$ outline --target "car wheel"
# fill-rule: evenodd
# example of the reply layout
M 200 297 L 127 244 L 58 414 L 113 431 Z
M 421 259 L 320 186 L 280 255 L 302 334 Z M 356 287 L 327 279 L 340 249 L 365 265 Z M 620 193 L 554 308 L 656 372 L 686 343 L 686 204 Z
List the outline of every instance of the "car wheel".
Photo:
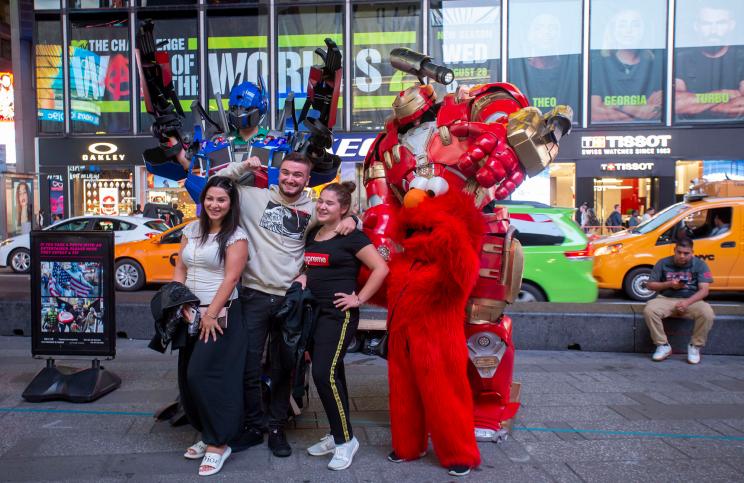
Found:
M 361 349 L 364 338 L 359 334 L 355 334 L 352 338 L 349 343 L 347 349 L 347 353 L 356 353 Z
M 20 273 L 25 274 L 30 272 L 31 259 L 30 258 L 30 250 L 23 248 L 19 248 L 10 253 L 10 266 L 12 270 L 16 273 Z
M 117 290 L 124 291 L 136 291 L 142 288 L 145 283 L 145 276 L 144 271 L 139 263 L 130 259 L 124 259 L 117 262 L 115 268 L 115 286 Z
M 540 289 L 536 286 L 527 282 L 523 282 L 520 289 L 516 302 L 545 302 L 546 298 Z
M 644 302 L 653 298 L 656 294 L 655 292 L 647 288 L 645 283 L 649 280 L 651 269 L 647 267 L 640 267 L 630 271 L 625 278 L 623 285 L 624 290 L 628 297 L 635 300 Z

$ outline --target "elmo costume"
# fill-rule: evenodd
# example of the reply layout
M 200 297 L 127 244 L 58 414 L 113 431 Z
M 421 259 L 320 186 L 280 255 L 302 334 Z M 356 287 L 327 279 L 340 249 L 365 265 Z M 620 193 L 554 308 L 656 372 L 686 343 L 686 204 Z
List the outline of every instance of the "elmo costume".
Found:
M 388 281 L 388 304 L 390 409 L 393 450 L 396 457 L 405 460 L 416 459 L 427 450 L 429 433 L 437 458 L 444 467 L 466 466 L 471 469 L 480 465 L 480 455 L 474 434 L 473 397 L 467 375 L 468 355 L 464 327 L 466 303 L 478 277 L 479 258 L 485 226 L 483 217 L 476 208 L 472 197 L 459 191 L 451 191 L 443 195 L 425 200 L 413 208 L 400 208 L 390 238 L 403 249 L 392 256 Z

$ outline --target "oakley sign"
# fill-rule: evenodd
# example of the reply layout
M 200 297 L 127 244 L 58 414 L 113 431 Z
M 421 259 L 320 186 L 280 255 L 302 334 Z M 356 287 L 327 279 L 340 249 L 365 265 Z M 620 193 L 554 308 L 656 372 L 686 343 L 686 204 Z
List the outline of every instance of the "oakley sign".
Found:
M 668 134 L 651 135 L 601 136 L 581 136 L 581 156 L 612 155 L 666 155 L 671 154 L 671 150 L 670 143 L 672 139 L 672 135 Z
M 81 159 L 83 161 L 124 161 L 126 156 L 125 154 L 116 154 L 119 148 L 116 144 L 105 142 L 98 142 L 91 144 L 87 147 L 88 153 L 82 154 Z

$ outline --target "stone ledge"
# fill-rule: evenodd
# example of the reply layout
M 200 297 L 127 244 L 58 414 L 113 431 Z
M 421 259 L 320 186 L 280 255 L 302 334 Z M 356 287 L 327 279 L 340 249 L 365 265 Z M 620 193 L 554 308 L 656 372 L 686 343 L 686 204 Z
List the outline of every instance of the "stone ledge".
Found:
M 568 304 L 526 303 L 510 306 L 507 311 L 514 321 L 514 339 L 517 349 L 552 350 L 565 350 L 570 349 L 606 352 L 633 352 L 650 353 L 653 349 L 643 317 L 643 304 Z M 704 352 L 708 354 L 731 355 L 744 355 L 744 346 L 740 343 L 744 338 L 744 307 L 716 307 L 716 320 Z M 120 304 L 116 305 L 117 335 L 133 339 L 150 339 L 154 332 L 149 306 L 145 304 Z M 0 336 L 15 335 L 31 336 L 30 305 L 28 301 L 7 301 L 0 301 Z M 664 322 L 675 352 L 685 352 L 692 329 L 692 320 L 671 318 Z M 362 307 L 360 325 L 363 330 L 378 330 L 384 327 L 386 310 L 375 307 Z

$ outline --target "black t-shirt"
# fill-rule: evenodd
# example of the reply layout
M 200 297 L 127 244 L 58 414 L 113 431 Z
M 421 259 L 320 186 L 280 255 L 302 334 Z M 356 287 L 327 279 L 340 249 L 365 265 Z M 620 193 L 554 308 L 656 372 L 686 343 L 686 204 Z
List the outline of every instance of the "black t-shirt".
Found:
M 704 94 L 719 90 L 739 90 L 739 85 L 744 79 L 744 46 L 730 46 L 728 51 L 720 58 L 710 58 L 702 53 L 707 49 L 699 48 L 679 48 L 675 61 L 676 77 L 684 81 L 689 92 L 697 94 Z M 698 96 L 701 103 L 712 104 L 729 102 L 729 97 L 724 94 L 708 94 L 702 96 Z M 678 115 L 681 119 L 726 119 L 725 115 L 707 111 L 698 114 Z
M 509 81 L 517 86 L 528 98 L 531 105 L 539 108 L 545 113 L 558 104 L 569 105 L 577 116 L 579 111 L 579 89 L 580 55 L 560 55 L 548 60 L 556 62 L 553 67 L 546 69 L 534 67 L 527 58 L 513 59 L 509 60 Z
M 305 251 L 305 262 L 307 266 L 307 287 L 317 299 L 335 299 L 334 293 L 343 293 L 350 294 L 357 290 L 357 277 L 362 263 L 355 255 L 364 247 L 371 244 L 370 239 L 362 232 L 357 230 L 345 236 L 337 235 L 329 240 L 319 241 L 313 240 L 319 229 L 319 226 L 308 234 Z
M 686 281 L 684 288 L 679 290 L 669 289 L 662 291 L 660 295 L 673 298 L 687 298 L 691 296 L 699 290 L 699 283 L 712 283 L 713 279 L 709 268 L 706 263 L 694 256 L 692 261 L 685 266 L 679 268 L 674 262 L 674 257 L 670 256 L 662 259 L 657 262 L 652 271 L 649 278 L 650 282 L 662 282 L 674 280 L 681 280 Z
M 609 107 L 646 105 L 649 101 L 648 97 L 655 92 L 662 89 L 663 59 L 663 50 L 641 50 L 639 54 L 639 63 L 632 65 L 627 65 L 621 62 L 614 53 L 606 56 L 600 51 L 592 51 L 591 56 L 591 94 L 600 96 L 604 105 Z

